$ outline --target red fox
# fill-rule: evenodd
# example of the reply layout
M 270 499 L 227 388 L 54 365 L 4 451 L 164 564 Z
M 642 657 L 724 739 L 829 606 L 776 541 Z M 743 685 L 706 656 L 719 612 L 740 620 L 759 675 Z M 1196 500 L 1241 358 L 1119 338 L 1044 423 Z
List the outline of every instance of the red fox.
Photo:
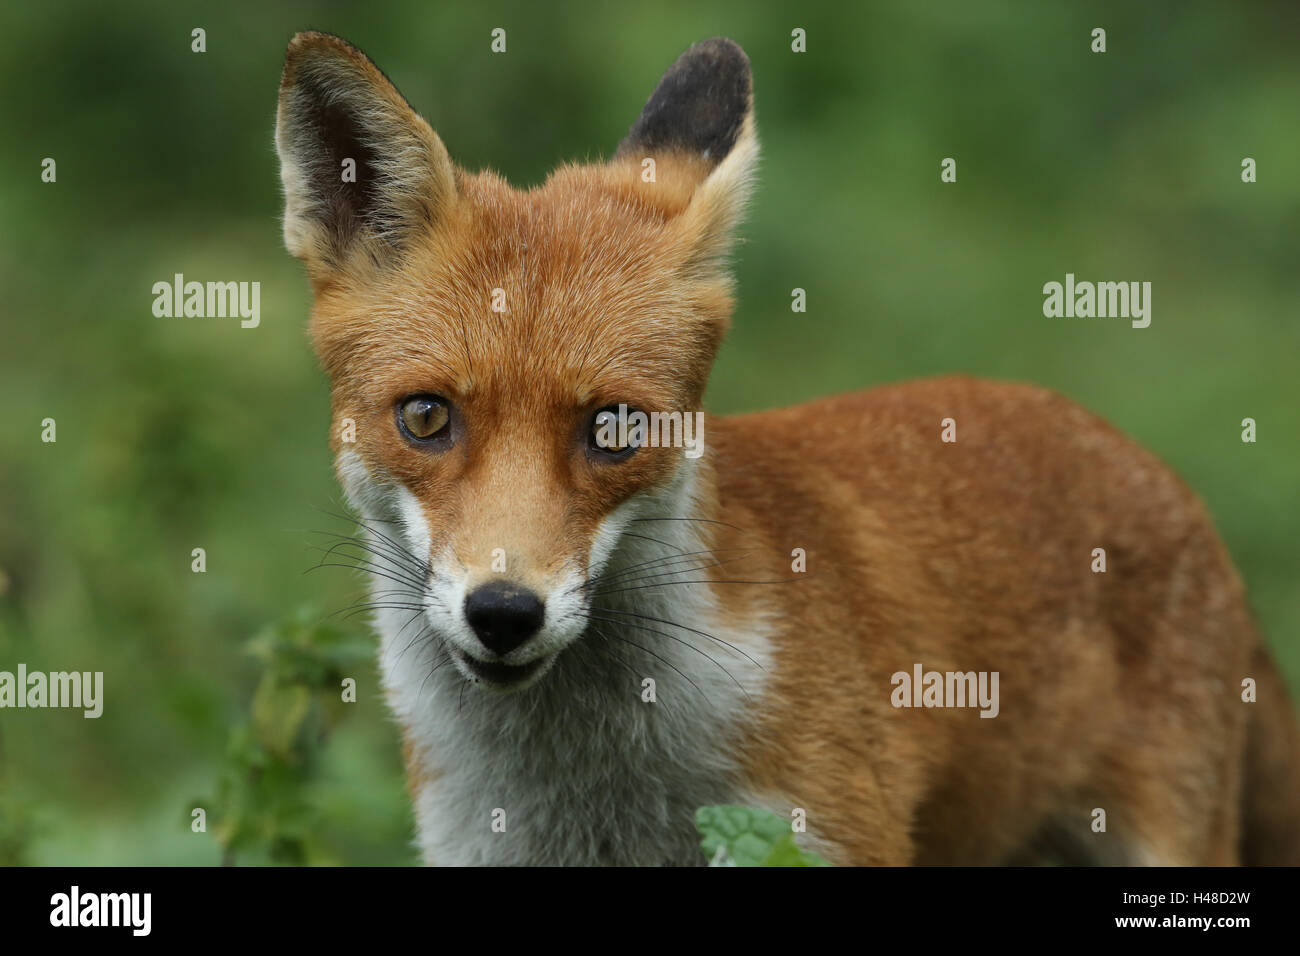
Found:
M 276 116 L 288 251 L 305 262 L 314 296 L 311 339 L 332 384 L 333 442 L 339 480 L 365 531 L 351 543 L 372 579 L 384 691 L 402 729 L 420 849 L 428 864 L 703 864 L 693 813 L 704 804 L 746 804 L 790 818 L 803 843 L 836 864 L 989 864 L 1050 861 L 1137 864 L 1300 863 L 1300 742 L 1291 705 L 1252 622 L 1241 582 L 1197 497 L 1155 457 L 1085 410 L 1042 388 L 954 377 L 879 388 L 782 410 L 722 419 L 698 411 L 734 303 L 727 259 L 758 162 L 750 62 L 734 41 L 706 39 L 676 59 L 609 162 L 563 166 L 533 190 L 454 166 L 439 137 L 364 54 L 336 36 L 302 32 L 289 43 Z

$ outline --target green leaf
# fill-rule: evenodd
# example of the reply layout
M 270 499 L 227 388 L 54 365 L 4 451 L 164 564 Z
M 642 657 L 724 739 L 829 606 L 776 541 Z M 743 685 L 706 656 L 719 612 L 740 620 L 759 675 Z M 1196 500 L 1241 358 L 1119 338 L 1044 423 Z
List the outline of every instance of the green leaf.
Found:
M 292 759 L 294 743 L 308 713 L 311 701 L 311 692 L 306 686 L 294 684 L 282 684 L 268 675 L 264 675 L 255 693 L 252 708 L 253 725 L 259 740 L 271 753 L 282 759 Z
M 795 841 L 790 823 L 769 811 L 733 805 L 700 807 L 696 814 L 697 827 L 702 836 L 702 849 L 711 862 L 742 866 L 830 866 L 828 862 L 816 854 L 801 849 Z
M 800 848 L 795 841 L 793 833 L 788 832 L 781 837 L 771 848 L 769 852 L 760 865 L 767 866 L 814 867 L 831 865 L 819 855 Z

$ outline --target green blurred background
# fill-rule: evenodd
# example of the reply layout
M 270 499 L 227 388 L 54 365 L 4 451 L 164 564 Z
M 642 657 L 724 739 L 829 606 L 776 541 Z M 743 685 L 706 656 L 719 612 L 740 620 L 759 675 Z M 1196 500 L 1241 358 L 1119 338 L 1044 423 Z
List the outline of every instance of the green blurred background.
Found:
M 97 722 L 72 711 L 0 711 L 0 862 L 210 864 L 223 859 L 220 825 L 244 814 L 236 861 L 414 862 L 397 735 L 383 708 L 363 619 L 329 615 L 359 599 L 363 584 L 349 571 L 312 568 L 313 529 L 344 530 L 327 444 L 328 393 L 305 340 L 308 284 L 281 246 L 273 119 L 283 45 L 297 29 L 334 31 L 366 50 L 437 130 L 462 166 L 495 168 L 521 187 L 539 183 L 556 162 L 609 154 L 667 65 L 692 41 L 722 33 L 740 41 L 752 58 L 765 161 L 739 259 L 740 305 L 708 397 L 715 412 L 763 408 L 883 382 L 955 371 L 1044 383 L 1098 411 L 1168 460 L 1209 502 L 1293 687 L 1300 686 L 1298 297 L 1300 14 L 1292 4 L 797 3 L 263 3 L 200 10 L 160 0 L 111 5 L 84 2 L 2 7 L 0 41 L 0 669 L 104 670 L 107 704 Z M 1069 272 L 1083 279 L 1152 281 L 1153 324 L 1043 318 L 1041 286 Z M 189 279 L 261 281 L 261 328 L 244 331 L 234 319 L 155 319 L 151 285 L 180 271 Z M 277 755 L 257 727 L 303 700 L 259 698 L 276 642 L 308 660 L 317 687 L 302 740 Z M 339 670 L 358 679 L 358 702 L 330 717 Z M 940 184 L 941 158 L 957 158 L 958 183 Z M 1090 29 L 1108 29 L 1108 53 L 1090 53 Z M 808 290 L 807 314 L 790 313 L 791 288 Z M 208 833 L 190 832 L 193 806 L 208 810 Z M 507 29 L 507 54 L 489 52 L 492 28 Z M 1240 421 L 1257 419 L 1259 443 L 1241 443 Z M 1258 183 L 1240 181 L 1244 156 L 1258 160 Z M 57 183 L 40 182 L 42 158 L 57 159 Z M 57 419 L 58 443 L 40 442 L 43 418 Z M 790 52 L 792 28 L 807 30 L 807 53 Z M 206 29 L 207 53 L 190 52 L 192 28 Z M 194 547 L 207 549 L 207 573 L 190 572 Z

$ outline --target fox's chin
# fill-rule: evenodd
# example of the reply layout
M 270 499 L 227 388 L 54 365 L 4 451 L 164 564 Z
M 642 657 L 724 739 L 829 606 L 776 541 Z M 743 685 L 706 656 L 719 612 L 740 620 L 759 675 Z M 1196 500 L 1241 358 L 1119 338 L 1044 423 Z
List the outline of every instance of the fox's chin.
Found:
M 557 655 L 550 654 L 526 663 L 517 665 L 500 662 L 483 662 L 456 649 L 452 653 L 455 665 L 461 674 L 469 681 L 499 692 L 515 692 L 526 689 L 541 680 L 549 670 Z

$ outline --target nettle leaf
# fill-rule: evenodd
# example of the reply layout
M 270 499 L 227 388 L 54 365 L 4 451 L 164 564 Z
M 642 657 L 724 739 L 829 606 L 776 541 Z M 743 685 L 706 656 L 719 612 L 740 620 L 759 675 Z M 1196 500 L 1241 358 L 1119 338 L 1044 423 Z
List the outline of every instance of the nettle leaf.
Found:
M 261 665 L 262 672 L 246 718 L 232 727 L 215 800 L 193 803 L 210 807 L 209 826 L 223 853 L 223 863 L 269 863 L 279 865 L 325 865 L 340 862 L 337 853 L 320 838 L 319 807 L 312 788 L 319 783 L 320 756 L 328 746 L 334 726 L 354 710 L 342 702 L 339 689 L 343 676 L 358 674 L 372 659 L 371 643 L 365 633 L 346 631 L 321 619 L 320 612 L 304 608 L 265 627 L 244 647 Z
M 259 742 L 278 758 L 288 760 L 293 759 L 293 746 L 309 712 L 311 701 L 311 692 L 307 687 L 295 684 L 283 684 L 268 675 L 264 675 L 256 690 L 252 706 L 253 725 Z
M 770 811 L 733 805 L 700 807 L 696 814 L 697 828 L 702 836 L 702 848 L 712 865 L 759 866 L 830 866 L 828 862 L 818 855 L 802 849 L 796 844 L 790 823 Z
M 795 841 L 793 833 L 787 832 L 772 846 L 767 856 L 760 865 L 765 866 L 804 867 L 824 867 L 832 865 L 817 854 L 800 848 Z
M 345 630 L 321 619 L 318 612 L 301 607 L 292 615 L 265 628 L 246 645 L 247 652 L 260 661 L 267 670 L 285 683 L 300 683 L 318 689 L 336 687 L 341 674 L 366 665 L 374 654 L 369 638 L 361 631 Z

